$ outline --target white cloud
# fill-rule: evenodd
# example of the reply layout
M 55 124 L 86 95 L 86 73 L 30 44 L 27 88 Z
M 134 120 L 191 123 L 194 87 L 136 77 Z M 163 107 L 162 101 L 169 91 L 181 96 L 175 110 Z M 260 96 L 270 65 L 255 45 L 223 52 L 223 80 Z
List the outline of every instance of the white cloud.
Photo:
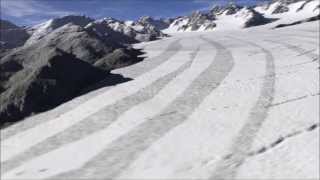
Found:
M 72 14 L 72 12 L 58 10 L 53 8 L 46 4 L 40 1 L 28 0 L 1 0 L 1 12 L 5 15 L 20 18 L 26 16 L 36 15 L 43 16 L 61 16 L 69 14 Z

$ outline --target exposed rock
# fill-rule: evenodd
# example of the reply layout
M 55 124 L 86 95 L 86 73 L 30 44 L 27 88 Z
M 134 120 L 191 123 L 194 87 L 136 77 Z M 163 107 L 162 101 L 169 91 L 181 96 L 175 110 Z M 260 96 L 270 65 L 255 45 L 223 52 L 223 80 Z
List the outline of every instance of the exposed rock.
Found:
M 18 47 L 23 45 L 29 37 L 29 35 L 23 28 L 19 27 L 8 21 L 0 19 L 0 48 L 3 49 L 10 49 Z
M 214 24 L 215 17 L 216 16 L 210 13 L 205 13 L 198 11 L 195 12 L 190 15 L 191 16 L 180 17 L 173 21 L 169 28 L 173 29 L 175 31 L 190 31 L 207 30 L 211 30 L 215 28 L 216 26 L 215 22 Z
M 29 115 L 47 110 L 60 104 L 76 96 L 85 89 L 87 89 L 92 85 L 106 79 L 111 82 L 105 82 L 105 84 L 112 84 L 113 80 L 108 78 L 110 70 L 132 64 L 142 60 L 137 56 L 142 54 L 139 50 L 131 49 L 121 45 L 111 35 L 106 38 L 102 38 L 96 33 L 89 30 L 73 24 L 66 24 L 33 43 L 13 50 L 0 59 L 0 102 L 1 106 L 0 111 L 0 126 L 5 123 L 17 121 Z M 121 80 L 116 81 L 121 83 Z
M 109 31 L 106 29 L 110 29 L 114 31 L 122 34 L 128 37 L 125 38 L 129 40 L 132 44 L 132 41 L 139 42 L 149 41 L 159 39 L 157 38 L 167 36 L 164 34 L 154 26 L 146 23 L 144 24 L 137 22 L 126 22 L 122 21 L 112 18 L 103 18 L 105 19 L 98 20 L 94 22 L 89 24 L 86 28 L 88 28 L 92 26 L 97 26 L 101 27 L 98 29 L 102 30 L 99 35 L 103 36 L 105 31 Z
M 253 9 L 251 8 L 243 8 L 239 14 L 239 16 L 241 16 L 245 19 L 244 28 L 255 26 L 261 25 L 269 23 L 273 21 L 273 19 L 265 18 L 264 16 Z
M 239 6 L 233 3 L 230 3 L 229 5 L 224 8 L 223 12 L 227 15 L 231 15 L 236 14 L 239 10 L 243 8 L 242 6 Z
M 11 61 L 7 61 L 0 65 L 1 73 L 7 72 L 12 73 L 16 71 L 4 85 L 5 91 L 0 94 L 0 100 L 1 104 L 0 111 L 0 125 L 9 122 L 13 122 L 18 120 L 33 113 L 41 112 L 47 110 L 64 102 L 75 96 L 79 91 L 87 86 L 103 79 L 107 76 L 107 73 L 90 65 L 90 64 L 80 60 L 71 54 L 65 52 L 54 47 L 40 47 L 37 52 L 33 55 L 33 59 L 11 59 Z M 22 60 L 25 62 L 18 62 Z
M 78 26 L 83 27 L 87 25 L 89 23 L 93 21 L 94 20 L 90 18 L 85 16 L 69 15 L 70 16 L 65 16 L 58 18 L 52 19 L 40 24 L 34 26 L 30 28 L 27 28 L 27 30 L 31 36 L 26 43 L 28 45 L 34 43 L 44 37 L 48 34 L 56 29 L 61 27 L 67 24 L 71 23 Z
M 221 15 L 224 11 L 225 10 L 223 6 L 217 6 L 219 5 L 215 6 L 210 10 L 211 15 L 212 14 L 217 15 Z
M 221 18 L 227 18 L 231 21 L 236 21 L 235 25 L 240 23 L 239 28 L 245 28 L 253 26 L 262 25 L 273 21 L 273 19 L 266 18 L 261 14 L 253 9 L 253 8 L 237 6 L 233 4 L 226 6 L 216 6 L 212 8 L 209 12 L 202 12 L 198 11 L 189 16 L 181 17 L 177 18 L 170 26 L 166 31 L 170 32 L 181 31 L 199 31 L 214 30 L 218 26 L 217 23 Z M 223 21 L 225 20 L 220 20 Z
M 171 21 L 169 18 L 168 20 L 162 19 L 153 19 L 152 17 L 148 16 L 144 16 L 139 19 L 137 23 L 142 25 L 145 26 L 154 26 L 156 29 L 161 30 L 168 28 L 171 22 Z
M 309 18 L 299 21 L 291 22 L 293 23 L 283 24 L 279 24 L 273 28 L 279 28 L 295 25 L 300 24 L 302 23 L 315 21 L 320 20 L 320 15 L 319 15 L 317 16 L 316 16 Z
M 113 52 L 100 59 L 94 63 L 94 67 L 95 66 L 101 69 L 107 70 L 111 70 L 127 66 L 138 62 L 143 60 L 143 58 L 140 58 L 137 56 L 142 55 L 142 52 L 138 50 L 132 49 L 120 48 L 113 51 Z
M 2 30 L 15 29 L 20 28 L 18 26 L 14 24 L 9 21 L 5 20 L 0 20 L 0 29 Z
M 289 11 L 289 8 L 287 6 L 283 5 L 280 4 L 280 5 L 276 7 L 274 11 L 273 10 L 272 14 L 277 14 L 287 12 Z

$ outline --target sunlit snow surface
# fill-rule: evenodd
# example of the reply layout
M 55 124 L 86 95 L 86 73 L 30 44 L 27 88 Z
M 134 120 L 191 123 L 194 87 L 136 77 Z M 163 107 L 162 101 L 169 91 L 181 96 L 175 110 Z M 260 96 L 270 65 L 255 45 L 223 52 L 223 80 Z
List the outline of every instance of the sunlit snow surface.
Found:
M 134 45 L 138 48 L 144 48 L 146 60 L 135 65 L 112 71 L 134 79 L 116 86 L 102 88 L 77 98 L 50 111 L 29 118 L 1 131 L 1 179 L 69 179 L 92 178 L 108 179 L 112 178 L 127 179 L 152 179 L 219 178 L 288 179 L 293 178 L 300 179 L 319 179 L 319 21 L 273 30 L 264 26 L 249 29 L 209 32 L 190 32 L 174 34 L 170 37 L 157 41 Z
M 191 30 L 192 24 L 190 21 L 190 16 L 181 17 L 172 22 L 168 28 L 163 31 L 169 33 L 183 32 L 198 31 L 216 31 L 237 30 L 245 28 L 245 24 L 252 19 L 255 15 L 246 7 L 244 7 L 239 10 L 233 14 L 227 14 L 226 11 L 215 14 L 215 19 L 211 21 L 217 25 L 213 28 L 206 29 L 206 27 L 209 27 L 210 23 L 206 23 L 201 25 L 198 29 Z M 319 15 L 320 11 L 320 1 L 316 0 L 306 1 L 308 0 L 304 0 L 284 6 L 288 8 L 288 12 L 278 13 L 272 13 L 282 4 L 279 2 L 274 2 L 269 5 L 261 6 L 257 6 L 256 8 L 252 9 L 263 16 L 272 22 L 265 26 L 267 28 L 272 28 L 279 24 L 289 24 L 298 21 L 305 20 L 305 19 Z M 182 28 L 186 26 L 189 28 Z

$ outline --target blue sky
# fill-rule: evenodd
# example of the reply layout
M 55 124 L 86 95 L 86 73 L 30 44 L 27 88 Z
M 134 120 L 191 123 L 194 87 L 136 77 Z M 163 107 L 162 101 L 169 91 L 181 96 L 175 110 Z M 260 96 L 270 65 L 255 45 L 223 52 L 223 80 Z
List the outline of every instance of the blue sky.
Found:
M 51 18 L 72 14 L 77 14 L 86 15 L 96 19 L 104 17 L 112 17 L 124 20 L 135 20 L 142 16 L 147 15 L 158 18 L 163 17 L 174 17 L 180 15 L 185 15 L 197 10 L 206 10 L 216 4 L 224 4 L 230 2 L 227 0 L 1 0 L 1 18 L 9 20 L 19 25 L 31 25 L 36 24 Z M 251 5 L 262 0 L 233 0 L 240 4 L 246 4 Z

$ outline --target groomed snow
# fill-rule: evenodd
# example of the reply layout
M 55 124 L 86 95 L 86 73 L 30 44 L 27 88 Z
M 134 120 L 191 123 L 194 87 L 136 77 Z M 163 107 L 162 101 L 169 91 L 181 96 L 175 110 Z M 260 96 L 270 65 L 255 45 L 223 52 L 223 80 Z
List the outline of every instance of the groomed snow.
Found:
M 319 179 L 319 56 L 318 38 L 319 22 L 312 22 L 273 30 L 264 27 L 254 28 L 243 31 L 238 30 L 173 34 L 169 38 L 149 43 L 142 43 L 134 46 L 144 48 L 148 57 L 145 61 L 132 66 L 113 71 L 135 79 L 112 87 L 96 90 L 62 105 L 55 110 L 32 117 L 1 131 L 1 179 L 78 179 L 83 178 L 92 179 L 96 178 L 105 179 L 111 178 L 126 179 L 153 179 L 220 178 L 287 179 L 291 178 L 302 179 Z M 90 132 L 76 126 L 80 124 L 96 127 L 90 123 L 109 121 L 104 127 L 97 127 Z M 117 110 L 114 105 L 120 101 L 129 105 L 117 114 L 105 114 Z M 158 81 L 165 82 L 161 86 Z M 144 94 L 146 99 L 141 98 Z

